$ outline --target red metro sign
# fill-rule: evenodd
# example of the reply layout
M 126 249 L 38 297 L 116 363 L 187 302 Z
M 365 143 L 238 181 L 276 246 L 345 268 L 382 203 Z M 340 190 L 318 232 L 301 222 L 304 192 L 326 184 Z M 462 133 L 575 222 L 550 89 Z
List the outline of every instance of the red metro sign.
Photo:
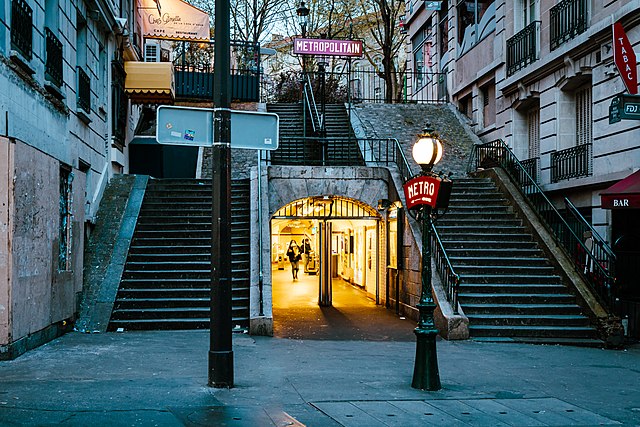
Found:
M 637 69 L 636 56 L 624 30 L 621 23 L 618 22 L 613 24 L 614 61 L 624 83 L 627 89 L 630 94 L 637 94 Z
M 443 209 L 448 207 L 452 186 L 452 181 L 447 178 L 442 178 L 437 176 L 423 175 L 417 175 L 406 182 L 403 186 L 407 209 L 411 209 L 418 208 L 422 205 L 427 205 L 437 209 Z

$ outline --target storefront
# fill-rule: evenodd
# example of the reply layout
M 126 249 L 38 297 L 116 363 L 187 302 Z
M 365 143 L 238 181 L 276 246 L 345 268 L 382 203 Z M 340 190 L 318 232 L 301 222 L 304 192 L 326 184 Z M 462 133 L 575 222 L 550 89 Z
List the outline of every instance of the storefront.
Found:
M 612 227 L 612 247 L 616 257 L 616 294 L 619 299 L 619 309 L 626 327 L 628 336 L 636 339 L 640 338 L 640 184 L 640 170 L 600 193 L 603 209 L 611 209 Z

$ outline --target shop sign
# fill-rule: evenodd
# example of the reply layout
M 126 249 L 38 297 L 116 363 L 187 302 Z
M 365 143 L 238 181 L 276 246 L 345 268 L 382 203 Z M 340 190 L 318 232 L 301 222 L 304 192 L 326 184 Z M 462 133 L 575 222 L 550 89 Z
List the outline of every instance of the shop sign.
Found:
M 623 119 L 634 120 L 640 120 L 640 95 L 619 95 L 612 99 L 609 109 L 609 125 L 620 121 Z
M 637 94 L 637 69 L 636 56 L 632 46 L 623 28 L 621 23 L 618 22 L 613 24 L 614 62 L 627 89 L 630 94 Z
M 441 6 L 442 2 L 440 1 L 435 1 L 425 0 L 425 9 L 428 10 L 433 11 L 437 11 L 441 10 Z

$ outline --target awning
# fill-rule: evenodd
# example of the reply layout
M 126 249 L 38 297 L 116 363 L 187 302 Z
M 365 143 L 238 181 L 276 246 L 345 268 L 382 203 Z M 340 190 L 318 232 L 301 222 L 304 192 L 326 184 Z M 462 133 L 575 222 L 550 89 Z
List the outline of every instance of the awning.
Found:
M 202 41 L 208 41 L 211 39 L 210 34 L 210 24 L 209 15 L 205 12 L 181 0 L 139 0 L 139 10 L 142 16 L 143 36 L 147 38 L 153 38 L 173 40 Z
M 634 173 L 618 182 L 607 189 L 600 193 L 601 199 L 601 205 L 603 209 L 640 209 L 640 169 Z
M 173 103 L 175 94 L 174 85 L 174 76 L 172 63 L 168 62 L 141 62 L 129 61 L 125 63 L 126 80 L 125 81 L 125 91 L 134 104 L 159 104 Z

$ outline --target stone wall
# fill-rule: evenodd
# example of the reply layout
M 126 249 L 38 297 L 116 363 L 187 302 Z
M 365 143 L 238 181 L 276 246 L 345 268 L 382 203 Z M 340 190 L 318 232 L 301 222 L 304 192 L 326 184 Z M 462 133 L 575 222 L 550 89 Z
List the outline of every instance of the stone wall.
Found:
M 370 138 L 396 138 L 404 148 L 404 153 L 415 173 L 420 169 L 413 159 L 411 152 L 413 146 L 428 121 L 431 125 L 441 138 L 444 146 L 444 154 L 442 160 L 434 167 L 435 171 L 451 172 L 453 177 L 466 175 L 466 170 L 471 148 L 476 140 L 465 124 L 461 122 L 449 105 L 408 104 L 360 104 L 353 107 L 363 126 L 364 134 Z

